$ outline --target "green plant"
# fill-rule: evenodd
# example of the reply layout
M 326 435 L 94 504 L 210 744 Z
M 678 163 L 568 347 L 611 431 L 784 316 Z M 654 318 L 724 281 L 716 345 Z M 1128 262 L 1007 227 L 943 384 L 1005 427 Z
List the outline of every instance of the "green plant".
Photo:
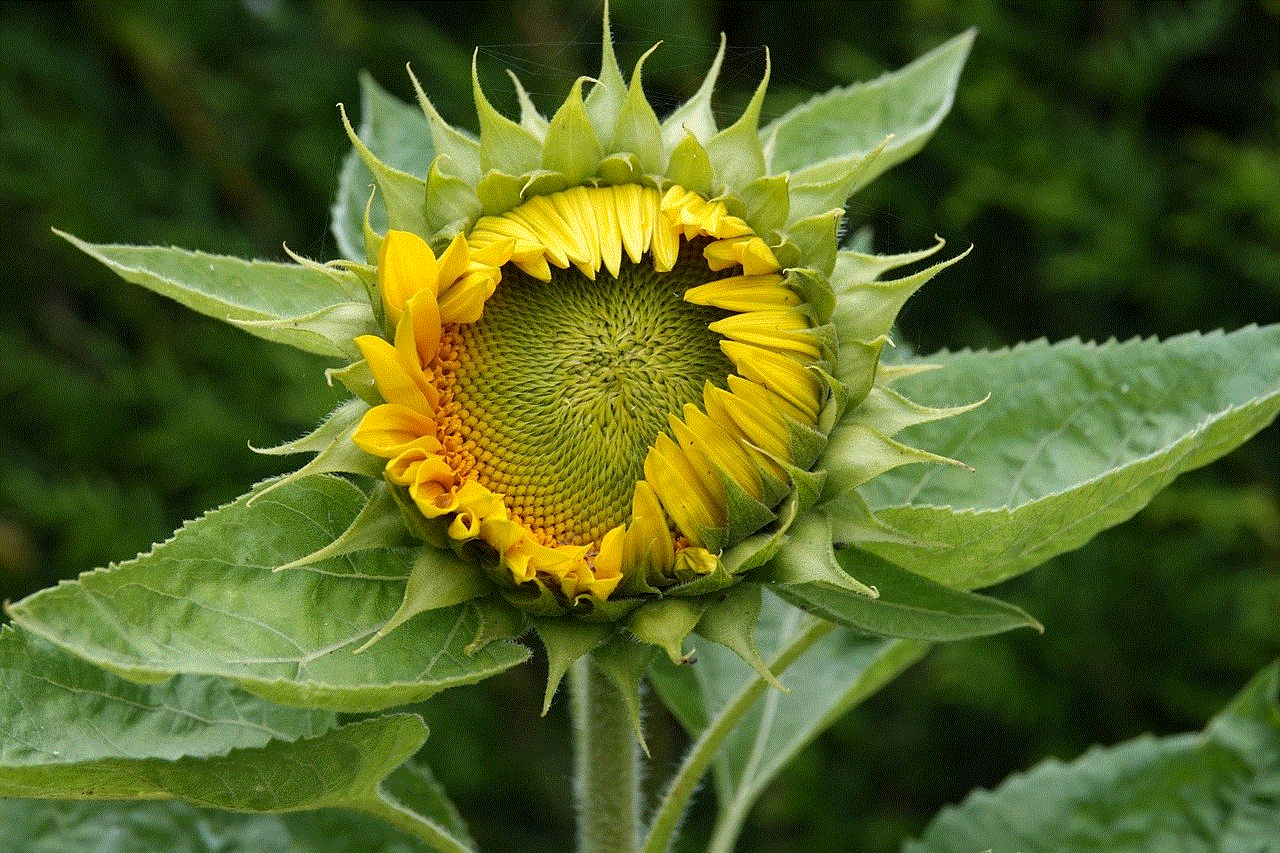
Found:
M 1223 453 L 1268 423 L 1280 405 L 1277 328 L 1119 344 L 1032 344 L 994 353 L 939 353 L 925 365 L 880 357 L 898 306 L 944 265 L 882 282 L 883 273 L 924 260 L 930 251 L 886 258 L 838 247 L 844 199 L 885 169 L 916 151 L 945 115 L 971 36 L 959 37 L 893 76 L 817 98 L 758 131 L 759 91 L 741 120 L 719 131 L 708 107 L 713 81 L 665 123 L 657 121 L 634 77 L 628 89 L 607 50 L 599 82 L 584 99 L 579 85 L 549 123 L 526 102 L 518 124 L 480 103 L 481 139 L 449 129 L 424 99 L 422 116 L 366 82 L 365 118 L 344 173 L 334 226 L 346 263 L 261 264 L 170 249 L 77 245 L 126 277 L 263 337 L 354 362 L 332 374 L 355 395 L 312 435 L 277 450 L 317 452 L 308 466 L 186 526 L 169 542 L 135 560 L 38 594 L 8 608 L 18 628 L 3 633 L 6 685 L 0 789 L 9 795 L 77 799 L 161 799 L 261 815 L 339 807 L 366 817 L 226 818 L 191 844 L 301 844 L 318 850 L 407 845 L 388 825 L 443 851 L 472 849 L 465 826 L 423 767 L 411 762 L 427 733 L 416 714 L 383 712 L 522 663 L 530 653 L 515 640 L 535 628 L 550 660 L 546 701 L 572 669 L 584 850 L 668 849 L 699 780 L 711 768 L 722 809 L 710 849 L 731 850 L 748 807 L 799 746 L 922 654 L 928 644 L 1036 624 L 1015 607 L 969 592 L 1023 572 L 1133 514 L 1174 477 Z M 632 209 L 595 185 L 645 189 L 701 249 L 721 245 L 726 266 L 773 301 L 736 309 L 737 294 L 706 306 L 738 317 L 759 310 L 782 325 L 765 329 L 763 350 L 801 352 L 793 361 L 726 353 L 734 371 L 787 401 L 752 407 L 764 420 L 733 419 L 758 391 L 728 401 L 715 427 L 743 433 L 735 448 L 715 446 L 696 409 L 668 427 L 681 450 L 636 458 L 660 503 L 569 545 L 523 539 L 488 493 L 431 513 L 439 480 L 419 474 L 439 456 L 407 414 L 375 423 L 380 407 L 412 406 L 394 365 L 410 349 L 429 371 L 443 326 L 471 326 L 495 289 L 537 275 L 539 258 L 593 279 L 610 260 L 574 258 L 567 237 L 543 241 L 542 255 L 474 235 L 508 227 L 530 199 L 577 199 L 612 214 Z M 1042 814 L 1067 818 L 1043 829 L 1002 827 L 1018 791 L 943 818 L 922 844 L 1063 849 L 1090 802 L 1072 788 L 1077 776 L 1116 775 L 1098 797 L 1120 803 L 1128 820 L 1158 811 L 1184 837 L 1178 818 L 1213 800 L 1217 815 L 1267 801 L 1276 756 L 1274 671 L 1265 673 L 1200 741 L 1134 746 L 1087 759 L 1077 771 L 1041 771 Z M 637 682 L 646 675 L 695 741 L 648 820 L 639 801 Z M 204 818 L 179 805 L 128 811 L 67 805 L 8 822 L 16 845 L 49 835 L 47 821 L 151 823 L 165 847 Z M 639 518 L 673 535 L 667 554 L 614 544 L 642 528 Z M 1200 799 L 1160 799 L 1161 781 L 1192 773 Z M 648 230 L 633 264 L 657 264 L 661 238 Z M 1264 814 L 1242 843 L 1271 837 Z M 617 224 L 615 265 L 632 230 Z M 691 509 L 678 504 L 683 492 L 710 496 Z M 392 464 L 414 443 L 421 452 L 392 473 Z M 374 478 L 367 490 L 333 472 Z M 717 275 L 696 284 L 724 296 Z M 456 469 L 440 491 L 467 485 Z M 1124 787 L 1135 772 L 1149 787 Z

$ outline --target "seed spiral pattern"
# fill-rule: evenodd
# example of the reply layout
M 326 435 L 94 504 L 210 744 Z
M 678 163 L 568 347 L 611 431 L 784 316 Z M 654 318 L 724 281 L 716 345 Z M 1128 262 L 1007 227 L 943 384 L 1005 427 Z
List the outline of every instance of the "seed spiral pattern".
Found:
M 545 544 L 585 545 L 599 540 L 610 528 L 629 521 L 633 487 L 643 476 L 643 461 L 657 434 L 667 428 L 667 415 L 701 399 L 706 380 L 722 387 L 733 366 L 719 347 L 720 336 L 706 328 L 729 312 L 684 301 L 687 289 L 728 275 L 709 271 L 701 253 L 708 239 L 685 241 L 674 269 L 659 275 L 647 258 L 636 264 L 625 259 L 617 276 L 602 270 L 592 282 L 575 268 L 553 270 L 550 282 L 543 282 L 509 265 L 478 323 L 445 328 L 441 353 L 446 352 L 442 405 L 451 415 L 442 425 L 459 449 L 455 470 L 505 497 L 510 514 Z

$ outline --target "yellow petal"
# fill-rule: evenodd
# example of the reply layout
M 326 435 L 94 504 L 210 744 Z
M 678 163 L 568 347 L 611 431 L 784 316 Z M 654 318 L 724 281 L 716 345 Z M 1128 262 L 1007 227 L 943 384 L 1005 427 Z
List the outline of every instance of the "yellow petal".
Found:
M 624 546 L 624 565 L 628 567 L 637 566 L 664 576 L 668 574 L 674 562 L 674 543 L 663 508 L 652 488 L 645 480 L 636 482 L 634 489 L 631 520 L 627 528 Z
M 728 239 L 722 239 L 708 244 L 704 251 L 704 256 L 710 269 L 718 271 L 737 265 L 741 266 L 745 275 L 759 275 L 778 272 L 781 267 L 773 253 L 759 236 L 747 236 Z
M 704 535 L 722 526 L 723 521 L 716 516 L 718 507 L 703 489 L 698 477 L 692 470 L 681 451 L 665 433 L 659 433 L 644 462 L 644 476 L 679 531 L 694 545 L 704 545 Z
M 753 461 L 732 433 L 718 426 L 712 418 L 691 402 L 685 405 L 683 423 L 671 418 L 673 431 L 677 440 L 682 446 L 688 443 L 695 447 L 700 454 L 749 494 L 759 499 L 763 495 L 759 473 Z M 683 430 L 675 429 L 678 423 Z
M 820 387 L 817 377 L 804 363 L 786 355 L 762 348 L 723 339 L 719 346 L 735 365 L 740 375 L 756 383 L 794 405 L 804 413 L 808 423 L 816 423 L 821 406 Z
M 355 342 L 367 361 L 379 392 L 386 402 L 402 404 L 428 417 L 434 413 L 439 397 L 430 398 L 428 388 L 435 390 L 419 368 L 411 362 L 407 364 L 397 349 L 384 339 L 373 335 L 356 337 Z
M 389 459 L 397 456 L 424 436 L 430 436 L 434 442 L 436 425 L 433 420 L 405 406 L 397 404 L 381 404 L 366 412 L 352 437 L 353 442 L 364 451 L 373 455 Z
M 406 302 L 422 290 L 429 290 L 434 297 L 437 288 L 438 268 L 436 259 L 430 248 L 422 238 L 413 233 L 389 229 L 380 247 L 377 275 L 384 308 L 392 326 L 398 325 Z
M 821 359 L 821 347 L 811 330 L 808 318 L 800 311 L 781 309 L 765 309 L 735 314 L 710 324 L 708 329 L 738 342 L 789 353 L 814 361 Z
M 714 307 L 733 312 L 746 312 L 799 306 L 803 302 L 798 294 L 781 284 L 783 278 L 779 275 L 733 276 L 694 287 L 685 292 L 684 299 L 690 303 Z

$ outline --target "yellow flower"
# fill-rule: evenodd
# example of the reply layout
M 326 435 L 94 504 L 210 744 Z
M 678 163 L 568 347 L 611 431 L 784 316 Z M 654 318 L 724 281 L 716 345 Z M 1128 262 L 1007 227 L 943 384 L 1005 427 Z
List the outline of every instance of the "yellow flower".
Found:
M 761 511 L 771 510 L 787 492 L 783 463 L 795 462 L 788 439 L 790 426 L 812 429 L 830 392 L 812 368 L 823 363 L 824 346 L 797 294 L 783 285 L 780 264 L 766 243 L 721 203 L 672 184 L 665 190 L 632 184 L 617 186 L 580 186 L 533 198 L 504 213 L 482 217 L 436 258 L 422 237 L 392 229 L 381 244 L 376 278 L 394 343 L 371 334 L 357 339 L 384 402 L 368 411 L 352 438 L 361 449 L 386 460 L 385 475 L 426 519 L 448 519 L 447 535 L 455 547 L 474 540 L 486 545 L 515 584 L 535 583 L 570 608 L 606 600 L 616 592 L 657 592 L 715 567 L 714 555 L 744 535 L 742 511 L 729 505 L 730 489 Z
M 473 69 L 479 136 L 449 126 L 418 88 L 434 154 L 421 178 L 386 166 L 347 124 L 353 145 L 376 183 L 364 221 L 366 264 L 345 261 L 323 269 L 365 285 L 369 308 L 303 318 L 324 335 L 359 322 L 354 344 L 362 359 L 334 373 L 357 395 L 314 434 L 290 446 L 320 451 L 296 476 L 327 470 L 380 476 L 363 511 L 339 540 L 290 566 L 416 539 L 418 552 L 399 611 L 378 631 L 381 636 L 419 613 L 471 602 L 482 625 L 471 647 L 536 628 L 550 657 L 548 696 L 570 661 L 588 652 L 633 688 L 647 658 L 632 653 L 636 638 L 684 661 L 683 642 L 691 631 L 728 646 L 765 673 L 752 635 L 764 585 L 821 584 L 849 595 L 877 595 L 838 565 L 832 547 L 898 537 L 869 511 L 855 490 L 880 473 L 905 463 L 947 461 L 893 440 L 903 427 L 951 414 L 914 405 L 888 387 L 904 370 L 881 369 L 878 359 L 901 303 L 946 263 L 897 280 L 879 281 L 885 272 L 926 258 L 935 250 L 881 258 L 838 247 L 845 199 L 875 173 L 884 148 L 774 171 L 776 129 L 757 127 L 768 73 L 739 120 L 719 128 L 709 104 L 724 45 L 699 93 L 660 121 L 643 95 L 640 60 L 628 84 L 617 67 L 606 23 L 601 71 L 585 96 L 581 79 L 549 120 L 538 113 L 522 90 L 519 122 L 501 115 L 486 99 Z M 376 201 L 388 228 L 371 225 Z

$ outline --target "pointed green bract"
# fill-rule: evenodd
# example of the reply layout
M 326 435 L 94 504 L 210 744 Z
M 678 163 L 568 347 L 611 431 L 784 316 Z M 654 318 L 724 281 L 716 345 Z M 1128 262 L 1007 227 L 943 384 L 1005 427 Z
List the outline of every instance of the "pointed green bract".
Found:
M 241 259 L 174 248 L 90 244 L 70 235 L 54 231 L 81 250 L 126 279 L 202 313 L 240 326 L 253 335 L 322 355 L 344 358 L 349 352 L 350 340 L 332 340 L 312 330 L 289 325 L 289 321 L 355 303 L 367 302 L 363 288 L 354 275 L 337 270 L 323 271 L 300 265 Z
M 497 170 L 512 175 L 519 175 L 538 169 L 542 154 L 542 141 L 529 130 L 499 113 L 487 100 L 479 83 L 477 55 L 473 55 L 472 70 L 472 88 L 480 129 L 479 159 L 481 171 Z
M 824 514 L 815 513 L 803 517 L 791 528 L 785 541 L 770 565 L 769 577 L 775 583 L 782 585 L 818 583 L 830 585 L 854 594 L 875 598 L 878 594 L 876 588 L 851 575 L 837 562 L 832 548 L 833 534 L 829 521 Z
M 379 208 L 365 208 L 370 214 L 370 226 L 377 230 L 384 231 L 388 228 L 423 233 L 426 223 L 425 214 L 426 198 L 425 183 L 421 178 L 386 164 L 366 145 L 350 123 L 344 108 L 340 104 L 340 112 L 344 126 L 355 151 L 374 180 L 386 226 L 378 230 L 372 218 L 372 211 Z M 376 255 L 366 250 L 367 260 L 372 263 Z M 376 113 L 370 112 L 371 117 L 376 118 Z
M 766 63 L 763 77 L 742 115 L 734 124 L 721 131 L 706 142 L 706 149 L 715 170 L 717 195 L 724 191 L 733 192 L 765 174 L 767 166 L 758 133 L 760 114 L 771 71 L 769 55 L 766 49 Z
M 823 618 L 871 635 L 934 642 L 947 642 L 1000 633 L 1021 627 L 1042 628 L 1037 621 L 1016 606 L 984 596 L 953 590 L 849 547 L 836 553 L 836 562 L 848 573 L 878 590 L 879 596 L 872 598 L 822 583 L 809 583 L 778 587 L 777 593 L 792 604 Z
M 376 159 L 394 171 L 411 176 L 423 176 L 436 153 L 430 130 L 421 113 L 390 95 L 366 73 L 360 75 L 361 99 L 358 138 Z M 344 160 L 339 176 L 338 189 L 331 211 L 331 225 L 340 255 L 356 262 L 365 258 L 362 222 L 371 187 L 375 182 L 374 176 L 354 146 Z M 379 198 L 371 211 L 371 221 L 376 231 L 385 232 L 388 222 L 385 201 Z M 425 197 L 419 196 L 419 206 L 425 204 Z
M 662 123 L 663 137 L 668 148 L 674 148 L 688 135 L 692 135 L 699 143 L 706 144 L 716 135 L 717 129 L 712 103 L 714 91 L 725 55 L 727 40 L 722 32 L 719 48 L 710 68 L 697 92 L 688 100 L 677 107 Z
M 637 62 L 626 97 L 618 114 L 616 128 L 609 139 L 609 151 L 627 153 L 635 155 L 642 173 L 657 175 L 662 173 L 666 166 L 666 157 L 660 124 L 644 93 L 642 83 L 642 68 L 644 61 L 659 47 L 656 45 L 640 57 Z
M 1280 326 L 1249 327 L 1231 334 L 1186 335 L 1161 342 L 1151 339 L 1096 345 L 1070 341 L 1052 346 L 1041 342 L 996 352 L 946 353 L 927 359 L 945 368 L 904 378 L 896 384 L 916 398 L 943 404 L 990 392 L 993 397 L 984 406 L 954 418 L 910 427 L 900 438 L 947 455 L 960 455 L 977 473 L 941 466 L 892 471 L 861 488 L 888 524 L 950 547 L 932 554 L 899 545 L 868 545 L 869 550 L 903 567 L 954 588 L 978 588 L 1010 577 L 1083 544 L 1098 532 L 1129 518 L 1181 472 L 1203 465 L 1234 448 L 1271 421 L 1280 409 Z
M 159 682 L 178 672 L 227 677 L 255 694 L 288 704 L 353 712 L 377 710 L 421 699 L 448 687 L 475 682 L 524 661 L 529 652 L 514 643 L 497 641 L 470 655 L 464 651 L 478 631 L 478 617 L 468 604 L 420 614 L 361 654 L 355 651 L 395 614 L 405 595 L 405 581 L 381 578 L 409 575 L 410 553 L 385 548 L 349 554 L 309 567 L 274 573 L 274 568 L 310 554 L 337 538 L 357 515 L 367 497 L 348 482 L 325 476 L 312 476 L 276 490 L 249 505 L 245 497 L 186 525 L 170 540 L 137 559 L 36 594 L 8 608 L 15 622 L 85 659 L 137 682 Z M 156 625 L 181 625 L 183 630 L 157 633 Z M 356 561 L 373 564 L 352 568 Z
M 559 685 L 571 666 L 578 660 L 606 641 L 614 630 L 612 626 L 604 623 L 588 623 L 569 618 L 554 617 L 534 620 L 534 625 L 546 651 L 548 663 L 548 671 L 542 713 L 546 714 Z
M 756 622 L 761 608 L 761 587 L 754 584 L 741 583 L 726 591 L 720 598 L 708 605 L 694 629 L 698 634 L 733 651 L 773 687 L 784 692 L 789 692 L 772 673 L 763 659 L 755 641 Z

